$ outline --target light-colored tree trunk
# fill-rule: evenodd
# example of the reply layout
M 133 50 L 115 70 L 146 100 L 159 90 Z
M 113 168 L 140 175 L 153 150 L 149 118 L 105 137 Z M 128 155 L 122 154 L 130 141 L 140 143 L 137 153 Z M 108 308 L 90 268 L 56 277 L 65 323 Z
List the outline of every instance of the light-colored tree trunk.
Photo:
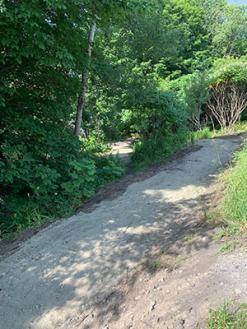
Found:
M 81 82 L 81 89 L 78 97 L 77 106 L 75 125 L 74 134 L 79 137 L 82 123 L 82 115 L 86 104 L 86 100 L 88 88 L 88 83 L 90 67 L 92 52 L 92 51 L 94 40 L 96 29 L 96 23 L 93 23 L 90 29 L 88 41 L 87 56 L 85 67 L 82 73 Z

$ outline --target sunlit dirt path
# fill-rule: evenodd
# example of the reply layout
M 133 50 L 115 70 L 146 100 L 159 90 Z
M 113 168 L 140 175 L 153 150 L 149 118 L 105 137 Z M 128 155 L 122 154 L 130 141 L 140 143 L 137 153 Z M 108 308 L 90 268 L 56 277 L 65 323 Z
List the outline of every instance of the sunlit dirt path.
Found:
M 199 149 L 167 164 L 166 168 L 150 178 L 130 185 L 124 193 L 112 200 L 103 201 L 90 213 L 81 212 L 70 218 L 62 220 L 46 228 L 30 239 L 24 242 L 20 249 L 13 254 L 2 260 L 0 264 L 0 328 L 7 329 L 25 329 L 84 328 L 84 311 L 110 293 L 113 288 L 128 275 L 151 254 L 169 248 L 181 238 L 187 230 L 195 224 L 198 219 L 192 214 L 201 204 L 208 193 L 210 186 L 213 182 L 219 169 L 223 167 L 230 161 L 232 154 L 241 144 L 243 137 L 236 136 L 229 138 L 220 138 L 212 140 L 204 140 L 198 142 Z M 204 243 L 201 248 L 208 248 Z

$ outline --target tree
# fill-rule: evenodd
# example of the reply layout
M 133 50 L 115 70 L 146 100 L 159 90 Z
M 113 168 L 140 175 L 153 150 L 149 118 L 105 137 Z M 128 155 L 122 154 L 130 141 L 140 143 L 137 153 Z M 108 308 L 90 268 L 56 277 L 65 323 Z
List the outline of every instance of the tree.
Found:
M 89 34 L 88 42 L 87 55 L 87 60 L 82 74 L 81 81 L 81 91 L 80 91 L 77 103 L 77 108 L 75 124 L 75 135 L 78 136 L 80 135 L 82 119 L 82 113 L 86 103 L 86 94 L 88 90 L 88 84 L 89 72 L 91 60 L 93 43 L 96 30 L 96 23 L 92 23 Z
M 208 103 L 208 107 L 211 112 L 212 116 L 217 120 L 221 128 L 223 129 L 227 127 L 232 128 L 239 119 L 242 112 L 246 109 L 247 105 L 247 90 L 245 86 L 232 83 L 220 83 L 210 87 L 210 99 Z
M 247 50 L 247 6 L 242 6 L 230 5 L 224 1 L 217 2 L 213 4 L 211 2 L 207 9 L 208 15 L 208 23 L 212 45 L 213 52 L 217 57 L 221 57 L 234 56 L 239 57 L 245 55 Z
M 232 127 L 239 119 L 242 112 L 246 109 L 247 105 L 247 62 L 245 58 L 235 59 L 229 59 L 217 61 L 211 71 L 211 81 L 209 89 L 210 96 L 207 104 L 212 116 L 217 120 L 221 128 Z
M 87 146 L 72 134 L 70 128 L 70 123 L 75 111 L 75 106 L 80 87 L 79 76 L 85 60 L 83 55 L 87 46 L 87 26 L 99 11 L 102 15 L 101 22 L 102 26 L 113 19 L 106 12 L 117 4 L 123 8 L 124 1 L 104 1 L 89 1 L 85 2 L 76 0 L 46 1 L 5 1 L 2 9 L 0 26 L 2 34 L 0 42 L 1 49 L 0 56 L 1 65 L 0 132 L 0 235 L 4 232 L 15 231 L 41 222 L 49 217 L 62 215 L 69 209 L 76 207 L 83 199 L 92 195 L 99 184 L 108 181 L 121 174 L 122 170 L 113 160 L 99 158 L 87 151 Z

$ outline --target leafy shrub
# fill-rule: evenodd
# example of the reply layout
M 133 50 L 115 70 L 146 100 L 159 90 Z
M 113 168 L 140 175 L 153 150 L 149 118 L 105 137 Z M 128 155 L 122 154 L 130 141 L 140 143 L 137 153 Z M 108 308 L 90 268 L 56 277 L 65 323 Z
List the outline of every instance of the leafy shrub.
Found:
M 139 130 L 140 140 L 134 146 L 133 161 L 139 166 L 141 166 L 156 162 L 166 158 L 188 143 L 190 140 L 190 133 L 187 124 L 187 114 L 180 101 L 176 99 L 176 94 L 173 92 L 168 90 L 164 90 L 154 94 L 152 101 L 143 111 L 136 118 L 135 125 Z
M 205 119 L 205 105 L 208 99 L 208 77 L 206 72 L 196 71 L 192 74 L 185 75 L 175 80 L 167 81 L 166 86 L 175 92 L 181 103 L 184 107 L 187 113 L 187 114 L 191 129 L 196 130 L 200 130 L 202 127 L 203 119 Z
M 210 75 L 210 83 L 213 84 L 217 84 L 226 82 L 240 83 L 242 82 L 246 84 L 247 82 L 247 58 L 244 56 L 241 57 L 236 59 L 237 58 L 232 58 L 230 57 L 222 59 L 217 59 L 219 60 L 215 61 L 214 65 L 210 72 L 209 77 Z
M 2 136 L 4 140 L 0 147 L 0 152 L 2 160 L 0 164 L 0 177 L 1 191 L 0 198 L 1 202 L 0 219 L 0 229 L 2 234 L 11 231 L 17 231 L 30 226 L 39 225 L 49 218 L 66 214 L 79 205 L 82 200 L 91 196 L 95 193 L 95 189 L 99 186 L 121 176 L 123 173 L 120 163 L 111 158 L 101 158 L 85 151 L 81 142 L 70 133 L 70 131 L 57 126 L 57 129 L 52 128 L 49 132 L 47 125 L 35 129 L 31 132 L 26 129 L 22 130 L 18 124 L 14 129 L 9 132 L 5 132 Z M 27 127 L 31 127 L 29 123 Z
M 188 130 L 184 130 L 176 133 L 177 134 L 163 135 L 157 135 L 153 138 L 147 139 L 142 139 L 136 143 L 135 142 L 134 149 L 134 153 L 132 159 L 136 168 L 141 169 L 151 164 L 157 163 L 163 160 L 168 158 L 177 151 L 182 148 L 190 144 L 191 140 L 191 135 Z
M 124 173 L 124 168 L 120 160 L 111 156 L 105 157 L 107 156 L 103 156 L 101 157 L 95 157 L 96 171 L 96 186 L 100 186 L 110 182 L 116 179 L 116 178 L 120 178 Z
M 0 235 L 35 225 L 39 225 L 50 218 L 65 215 L 78 206 L 80 201 L 93 195 L 98 186 L 122 175 L 120 164 L 111 159 L 98 159 L 92 152 L 100 153 L 103 148 L 101 142 L 96 146 L 96 139 L 93 135 L 90 140 L 84 143 L 73 136 L 69 125 L 75 113 L 75 106 L 80 86 L 80 74 L 86 59 L 83 55 L 87 40 L 88 21 L 92 9 L 91 2 L 87 3 L 87 10 L 81 10 L 81 4 L 77 1 L 66 1 L 59 2 L 39 1 L 34 3 L 29 1 L 13 2 L 6 1 L 1 8 L 1 28 L 3 36 L 0 41 L 1 51 L 1 90 L 0 104 L 1 108 L 0 137 Z M 93 8 L 102 12 L 102 6 L 99 1 L 94 1 Z
M 82 140 L 85 150 L 93 154 L 105 154 L 108 150 L 109 152 L 109 148 L 105 140 L 105 137 L 101 131 L 92 131 L 88 137 L 87 138 L 83 138 Z

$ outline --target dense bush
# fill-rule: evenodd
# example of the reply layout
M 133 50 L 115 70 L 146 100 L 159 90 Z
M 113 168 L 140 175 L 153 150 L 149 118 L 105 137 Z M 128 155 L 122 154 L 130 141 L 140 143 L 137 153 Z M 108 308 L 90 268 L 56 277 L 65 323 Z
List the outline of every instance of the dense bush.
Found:
M 245 57 L 237 59 L 231 58 L 216 61 L 210 73 L 209 86 L 209 100 L 207 104 L 210 115 L 217 121 L 221 128 L 231 127 L 239 121 L 242 113 L 247 107 L 247 61 Z
M 82 200 L 91 196 L 95 193 L 95 189 L 99 186 L 110 181 L 115 178 L 120 177 L 123 173 L 121 166 L 116 160 L 105 157 L 94 156 L 84 150 L 83 145 L 76 137 L 72 136 L 68 129 L 62 129 L 58 124 L 56 130 L 53 125 L 49 130 L 49 125 L 44 126 L 34 125 L 34 131 L 15 129 L 11 132 L 11 136 L 4 134 L 5 142 L 2 143 L 0 148 L 2 159 L 0 169 L 1 199 L 0 222 L 1 233 L 18 230 L 30 226 L 40 224 L 44 218 L 64 215 L 79 205 Z M 30 128 L 30 121 L 27 127 Z
M 203 71 L 196 71 L 192 74 L 186 75 L 174 80 L 163 81 L 161 85 L 167 86 L 176 93 L 182 103 L 188 114 L 188 119 L 193 130 L 202 130 L 206 125 L 216 127 L 223 129 L 227 127 L 231 128 L 240 120 L 242 112 L 247 108 L 247 64 L 246 57 L 234 58 L 217 59 L 211 68 Z
M 141 139 L 135 144 L 133 159 L 135 163 L 139 166 L 145 165 L 159 161 L 167 157 L 186 144 L 190 141 L 190 135 L 188 125 L 188 115 L 182 103 L 176 98 L 176 94 L 174 92 L 165 90 L 158 90 L 154 98 L 143 108 L 141 112 L 138 111 L 134 112 L 132 119 Z
M 162 81 L 162 86 L 168 88 L 174 92 L 182 105 L 187 114 L 187 119 L 191 130 L 201 130 L 206 123 L 205 105 L 208 99 L 209 94 L 208 91 L 208 85 L 209 83 L 208 78 L 208 74 L 207 70 L 203 71 L 196 71 L 192 74 L 184 75 L 182 77 L 172 80 Z

